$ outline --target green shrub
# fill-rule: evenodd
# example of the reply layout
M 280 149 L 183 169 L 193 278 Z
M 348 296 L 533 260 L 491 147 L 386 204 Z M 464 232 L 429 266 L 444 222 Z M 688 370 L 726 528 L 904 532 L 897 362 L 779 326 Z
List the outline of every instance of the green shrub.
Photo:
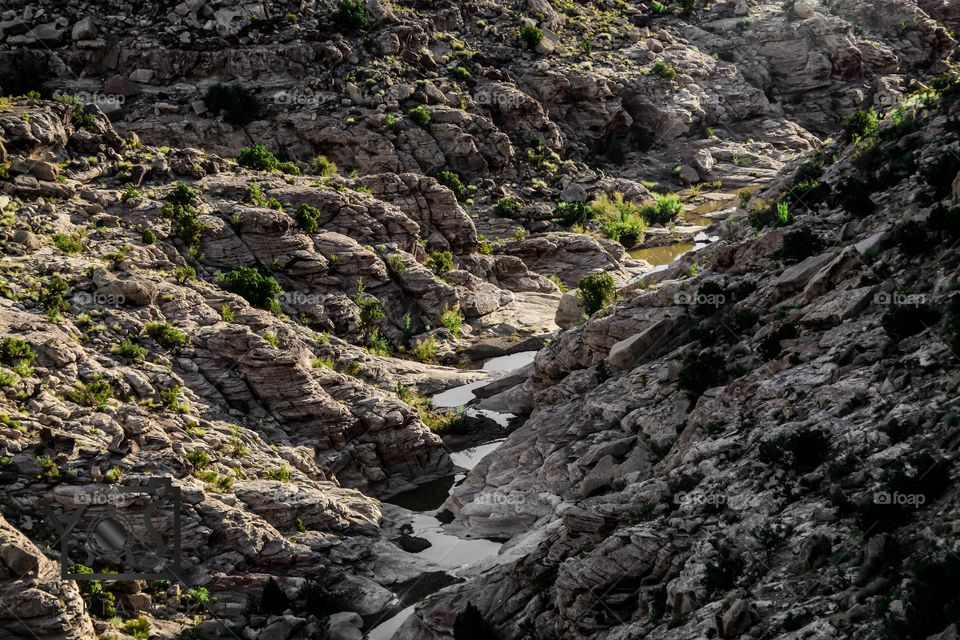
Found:
M 391 273 L 401 277 L 406 271 L 406 264 L 403 257 L 399 254 L 389 255 L 386 261 Z
M 464 318 L 460 308 L 450 308 L 445 306 L 444 310 L 441 316 L 440 322 L 442 326 L 448 329 L 454 336 L 459 338 Z
M 52 322 L 59 318 L 60 312 L 67 310 L 70 305 L 65 301 L 64 296 L 69 290 L 68 282 L 58 275 L 52 275 L 41 286 L 37 296 L 37 301 L 47 314 L 48 317 Z
M 314 172 L 323 177 L 329 177 L 335 175 L 339 169 L 336 164 L 323 155 L 318 155 L 313 159 Z
M 149 322 L 146 326 L 146 331 L 148 335 L 164 348 L 171 349 L 177 349 L 187 344 L 188 338 L 184 332 L 178 329 L 168 322 Z
M 466 67 L 462 65 L 457 65 L 449 70 L 450 75 L 454 78 L 460 80 L 466 80 L 472 77 L 472 75 Z
M 651 224 L 666 224 L 674 220 L 682 211 L 683 207 L 678 196 L 674 194 L 670 194 L 657 197 L 654 202 L 645 204 L 641 209 L 640 213 L 646 221 Z
M 524 25 L 520 30 L 520 36 L 530 49 L 534 49 L 542 40 L 544 36 L 544 32 L 535 26 L 531 25 Z
M 143 616 L 139 616 L 139 617 L 125 621 L 123 625 L 123 631 L 137 640 L 148 640 L 150 633 L 150 623 L 148 619 Z
M 611 275 L 606 272 L 589 273 L 581 278 L 578 284 L 577 297 L 578 303 L 587 315 L 592 315 L 606 307 L 616 299 L 616 285 Z
M 353 299 L 359 308 L 360 328 L 365 334 L 369 334 L 376 327 L 377 323 L 385 317 L 383 310 L 383 301 L 379 298 L 370 294 L 361 292 Z
M 662 60 L 658 60 L 653 66 L 652 71 L 657 76 L 667 80 L 675 80 L 677 73 L 672 65 Z
M 79 405 L 101 409 L 105 408 L 108 400 L 112 398 L 112 388 L 108 381 L 103 378 L 100 374 L 96 374 L 88 384 L 78 380 L 73 390 L 69 394 L 69 398 L 74 402 Z
M 847 118 L 845 125 L 845 135 L 848 142 L 857 143 L 866 138 L 874 137 L 877 133 L 879 129 L 879 118 L 877 112 L 872 108 L 867 111 L 858 111 Z
M 435 251 L 430 253 L 425 262 L 425 266 L 431 269 L 437 275 L 441 277 L 453 269 L 454 263 L 453 254 L 449 251 Z
M 364 0 L 340 0 L 336 11 L 333 16 L 335 24 L 340 28 L 346 30 L 355 30 L 366 29 L 370 23 L 370 17 Z
M 275 298 L 283 291 L 273 276 L 265 276 L 255 269 L 244 266 L 225 274 L 217 274 L 217 282 L 226 290 L 241 296 L 251 304 L 257 307 L 269 310 L 275 313 L 279 313 L 279 304 Z
M 197 281 L 197 274 L 194 267 L 187 265 L 181 265 L 174 268 L 174 278 L 176 282 L 182 285 L 190 281 Z
M 422 363 L 430 363 L 434 361 L 438 350 L 438 346 L 435 339 L 431 336 L 417 344 L 411 351 L 411 355 L 418 361 Z
M 453 171 L 443 170 L 437 174 L 437 180 L 452 191 L 458 200 L 462 200 L 466 192 L 466 188 L 459 175 Z
M 7 337 L 0 340 L 0 363 L 12 367 L 17 367 L 30 366 L 35 359 L 36 355 L 29 343 L 23 339 Z
M 61 471 L 55 460 L 49 456 L 38 456 L 36 460 L 40 468 L 37 478 L 38 479 L 45 482 L 58 482 L 61 477 Z
M 375 328 L 371 330 L 367 339 L 367 350 L 369 354 L 387 357 L 392 353 L 392 346 L 389 340 L 380 333 L 378 329 Z
M 241 149 L 237 159 L 238 164 L 242 167 L 254 170 L 263 171 L 274 171 L 279 169 L 280 162 L 273 153 L 268 150 L 263 144 L 257 144 L 250 147 L 244 147 Z
M 211 459 L 208 453 L 201 449 L 196 449 L 186 453 L 184 457 L 189 461 L 194 468 L 200 470 L 204 469 L 210 465 Z
M 142 362 L 147 354 L 147 350 L 139 345 L 128 335 L 120 344 L 111 348 L 111 351 L 117 355 L 135 362 Z
M 316 233 L 319 228 L 319 221 L 322 215 L 319 209 L 306 203 L 302 203 L 298 208 L 295 215 L 296 220 L 301 229 L 310 234 Z
M 596 213 L 588 204 L 581 202 L 562 202 L 557 204 L 554 212 L 555 216 L 554 221 L 566 227 L 571 227 L 575 225 L 581 225 L 596 218 Z
M 198 198 L 196 191 L 186 184 L 181 182 L 176 185 L 165 197 L 166 201 L 172 204 L 181 206 L 194 204 Z
M 84 247 L 81 236 L 74 234 L 55 234 L 53 237 L 53 241 L 56 247 L 64 253 L 71 255 L 80 253 Z
M 656 15 L 662 15 L 666 14 L 669 10 L 669 6 L 656 0 L 652 0 L 654 1 L 650 4 L 652 12 Z
M 793 223 L 794 219 L 787 202 L 782 202 L 771 204 L 760 201 L 755 206 L 754 210 L 749 214 L 748 218 L 752 226 L 757 229 L 762 229 L 767 226 L 780 227 L 787 226 Z
M 285 482 L 289 482 L 292 478 L 292 468 L 287 465 L 282 465 L 279 467 L 268 470 L 267 475 L 269 479 Z
M 426 107 L 421 105 L 409 110 L 407 115 L 417 124 L 422 127 L 426 127 L 430 123 L 431 119 L 430 111 Z
M 154 244 L 157 239 L 155 232 L 148 228 L 143 230 L 141 237 L 143 243 L 149 245 Z
M 165 197 L 166 203 L 160 210 L 159 217 L 163 219 L 168 219 L 172 221 L 177 235 L 188 247 L 193 248 L 198 247 L 205 227 L 199 220 L 199 213 L 193 204 L 197 199 L 197 194 L 187 185 L 180 183 Z
M 640 207 L 633 203 L 625 201 L 622 193 L 615 193 L 612 198 L 606 194 L 602 195 L 591 203 L 590 208 L 598 216 L 601 231 L 605 236 L 628 247 L 633 246 L 642 240 L 646 230 L 646 223 L 642 215 Z
M 259 114 L 259 102 L 251 91 L 237 85 L 214 84 L 205 94 L 204 103 L 213 114 L 222 116 L 225 122 L 238 126 L 243 126 L 256 119 Z
M 494 213 L 498 216 L 508 218 L 513 218 L 519 215 L 522 208 L 521 204 L 515 197 L 509 196 L 505 196 L 500 198 L 494 208 Z

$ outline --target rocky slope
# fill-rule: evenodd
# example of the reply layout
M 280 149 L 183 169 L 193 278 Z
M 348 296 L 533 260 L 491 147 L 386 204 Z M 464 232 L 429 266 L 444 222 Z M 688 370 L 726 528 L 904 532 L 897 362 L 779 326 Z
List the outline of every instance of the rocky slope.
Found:
M 619 301 L 540 351 L 525 390 L 535 408 L 527 423 L 474 469 L 448 502 L 463 529 L 504 538 L 527 555 L 433 597 L 410 618 L 398 638 L 448 637 L 455 613 L 471 601 L 505 637 L 570 638 L 803 638 L 947 638 L 956 635 L 955 590 L 944 581 L 956 565 L 956 440 L 960 318 L 958 243 L 960 234 L 960 88 L 957 77 L 941 99 L 919 96 L 886 120 L 885 127 L 856 144 L 832 143 L 760 197 L 740 219 L 736 234 L 743 240 L 700 250 L 652 281 L 622 289 Z M 797 216 L 785 223 L 764 224 L 761 214 L 777 202 L 788 203 Z
M 0 265 L 0 637 L 135 637 L 356 638 L 386 616 L 446 586 L 420 606 L 396 637 L 450 637 L 457 614 L 472 601 L 501 637 L 876 637 L 883 625 L 923 638 L 953 621 L 941 612 L 918 624 L 927 576 L 951 570 L 910 549 L 946 550 L 953 491 L 948 485 L 957 381 L 949 344 L 958 328 L 950 295 L 956 283 L 956 98 L 951 89 L 926 108 L 918 96 L 863 143 L 821 142 L 861 107 L 889 108 L 949 67 L 960 19 L 952 3 L 931 1 L 605 3 L 175 1 L 111 2 L 7 2 L 0 20 L 0 148 L 3 261 Z M 450 531 L 510 540 L 496 565 L 471 578 L 412 554 L 408 512 L 379 500 L 453 473 L 453 465 L 422 397 L 484 376 L 448 366 L 544 346 L 530 372 L 499 381 L 482 405 L 531 418 L 453 491 Z M 636 282 L 651 267 L 599 233 L 597 223 L 559 225 L 557 203 L 584 203 L 615 192 L 638 204 L 661 192 L 714 180 L 716 190 L 771 184 L 722 229 L 724 239 Z M 110 542 L 103 529 L 61 530 L 74 512 L 122 521 L 140 544 L 154 540 L 157 523 L 135 522 L 158 476 L 180 491 L 181 561 L 173 580 L 67 580 L 55 563 L 66 558 L 97 570 L 121 566 L 81 561 L 84 550 Z M 585 322 L 571 287 L 601 269 L 621 288 L 617 302 Z M 924 497 L 922 510 L 870 507 L 876 492 Z M 673 224 L 653 224 L 651 244 L 678 234 Z M 156 570 L 157 556 L 145 553 L 132 562 L 139 571 Z M 685 238 L 700 229 L 677 221 Z

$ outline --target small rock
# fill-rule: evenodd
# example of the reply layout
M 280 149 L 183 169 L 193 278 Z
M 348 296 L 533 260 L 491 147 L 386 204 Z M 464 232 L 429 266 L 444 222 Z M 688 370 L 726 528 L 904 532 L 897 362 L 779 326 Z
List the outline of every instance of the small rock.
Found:
M 98 31 L 95 23 L 92 17 L 85 17 L 77 22 L 74 26 L 71 33 L 72 40 L 76 41 L 89 40 L 96 38 Z

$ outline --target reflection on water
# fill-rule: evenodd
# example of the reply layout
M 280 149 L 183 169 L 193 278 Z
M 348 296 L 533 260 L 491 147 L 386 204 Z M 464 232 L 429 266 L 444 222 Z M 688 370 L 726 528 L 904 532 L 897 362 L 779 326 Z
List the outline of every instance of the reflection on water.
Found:
M 666 265 L 671 263 L 682 255 L 695 248 L 695 243 L 689 242 L 679 242 L 674 244 L 659 247 L 635 249 L 629 252 L 632 258 L 644 260 L 653 265 Z
M 429 511 L 439 508 L 447 498 L 455 480 L 455 476 L 447 476 L 420 485 L 413 489 L 396 494 L 389 498 L 384 501 L 418 512 Z

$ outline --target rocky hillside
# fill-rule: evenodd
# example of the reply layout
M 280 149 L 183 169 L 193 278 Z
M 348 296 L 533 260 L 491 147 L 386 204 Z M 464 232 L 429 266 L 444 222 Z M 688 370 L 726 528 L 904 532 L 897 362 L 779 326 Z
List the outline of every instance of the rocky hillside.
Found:
M 927 638 L 956 621 L 951 538 L 960 310 L 956 301 L 960 138 L 955 4 L 944 0 L 671 2 L 451 2 L 172 0 L 151 3 L 9 1 L 0 10 L 0 485 L 0 638 L 358 638 L 403 608 L 419 603 L 395 638 L 451 638 L 459 615 L 491 638 L 881 637 Z M 450 449 L 505 435 L 526 421 L 454 488 L 444 507 L 450 533 L 508 541 L 495 562 L 468 570 L 423 558 L 412 511 L 380 501 L 455 475 Z M 486 378 L 482 359 L 540 349 L 533 366 L 477 392 L 481 408 L 522 416 L 505 431 L 480 418 L 432 409 L 430 395 Z M 707 245 L 655 270 L 644 251 L 682 242 Z M 109 579 L 124 568 L 140 578 Z M 707 205 L 707 223 L 690 213 Z
M 663 272 L 621 290 L 618 301 L 540 351 L 529 380 L 504 401 L 533 403 L 532 417 L 458 486 L 447 504 L 464 530 L 510 539 L 509 547 L 525 556 L 436 595 L 408 620 L 399 638 L 448 637 L 456 613 L 470 601 L 505 638 L 953 638 L 957 632 L 956 589 L 948 585 L 958 563 L 954 534 L 960 493 L 955 485 L 960 353 L 960 115 L 960 78 L 952 76 L 909 100 L 879 123 L 864 120 L 847 128 L 853 143 L 839 141 L 825 146 L 744 210 L 735 232 L 741 240 L 705 248 Z

